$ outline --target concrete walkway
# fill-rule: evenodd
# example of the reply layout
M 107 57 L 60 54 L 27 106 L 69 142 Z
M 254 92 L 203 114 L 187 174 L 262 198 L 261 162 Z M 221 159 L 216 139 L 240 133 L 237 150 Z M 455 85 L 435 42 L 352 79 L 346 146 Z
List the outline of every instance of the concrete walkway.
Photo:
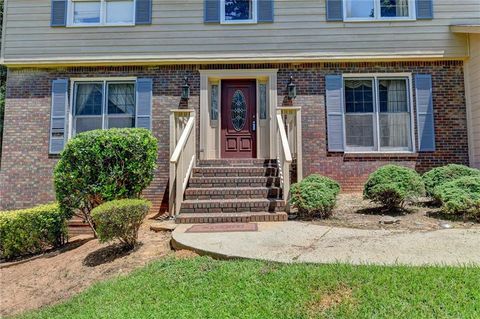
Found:
M 426 232 L 415 232 L 380 230 L 366 230 L 328 227 L 298 222 L 285 222 L 283 223 L 258 223 L 258 232 L 193 233 L 184 232 L 193 225 L 179 225 L 172 234 L 172 242 L 175 248 L 191 249 L 201 254 L 206 254 L 221 258 L 245 258 L 285 262 L 333 263 L 338 262 L 357 264 L 377 264 L 388 265 L 397 264 L 418 265 L 435 264 L 446 265 L 473 264 L 480 265 L 480 228 L 467 230 L 459 229 L 449 229 Z

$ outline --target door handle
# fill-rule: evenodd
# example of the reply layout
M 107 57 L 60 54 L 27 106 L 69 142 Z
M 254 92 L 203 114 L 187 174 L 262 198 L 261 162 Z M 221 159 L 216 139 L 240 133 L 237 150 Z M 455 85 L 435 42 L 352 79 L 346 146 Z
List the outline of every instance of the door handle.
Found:
M 252 131 L 255 132 L 256 130 L 256 122 L 257 121 L 253 120 L 252 125 Z

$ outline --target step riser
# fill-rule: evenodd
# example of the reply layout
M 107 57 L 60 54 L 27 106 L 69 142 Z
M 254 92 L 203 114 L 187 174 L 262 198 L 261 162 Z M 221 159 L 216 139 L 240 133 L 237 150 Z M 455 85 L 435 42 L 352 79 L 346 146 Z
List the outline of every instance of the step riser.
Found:
M 269 213 L 261 214 L 255 213 L 257 214 L 246 214 L 240 215 L 236 214 L 228 215 L 230 214 L 196 215 L 187 214 L 177 216 L 176 221 L 177 224 L 188 224 L 211 223 L 234 223 L 263 222 L 279 222 L 288 220 L 288 215 L 285 213 L 275 213 L 273 214 Z
M 248 168 L 250 169 L 230 168 L 194 168 L 192 176 L 195 177 L 276 177 L 278 174 L 278 168 L 260 168 L 256 169 Z
M 234 198 L 243 199 L 281 199 L 281 193 L 280 189 L 274 189 L 258 191 L 251 191 L 247 192 L 243 191 L 222 191 L 222 189 L 217 190 L 219 191 L 211 192 L 191 191 L 187 190 L 185 197 L 186 200 L 210 200 L 227 199 L 236 199 Z
M 198 164 L 199 167 L 236 167 L 240 166 L 259 167 L 277 167 L 277 160 L 268 160 L 246 159 L 234 159 L 230 160 L 226 159 L 221 160 L 201 160 Z
M 265 205 L 257 206 L 255 205 L 247 206 L 223 207 L 202 207 L 201 208 L 202 204 L 200 204 L 196 207 L 190 207 L 190 205 L 184 205 L 183 203 L 181 208 L 180 213 L 195 214 L 221 213 L 233 213 L 256 212 L 280 212 L 285 211 L 285 205 Z
M 191 178 L 190 180 L 189 187 L 197 188 L 230 187 L 280 187 L 280 179 L 277 177 L 270 177 L 268 178 L 260 178 L 254 179 L 242 178 L 219 179 L 197 178 Z

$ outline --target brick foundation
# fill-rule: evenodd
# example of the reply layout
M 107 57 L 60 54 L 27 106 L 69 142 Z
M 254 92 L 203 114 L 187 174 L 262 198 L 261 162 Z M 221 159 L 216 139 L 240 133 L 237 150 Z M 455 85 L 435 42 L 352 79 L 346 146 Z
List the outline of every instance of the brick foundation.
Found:
M 302 107 L 304 176 L 316 172 L 332 177 L 341 183 L 344 191 L 359 191 L 368 175 L 379 166 L 392 162 L 411 167 L 423 172 L 433 167 L 449 163 L 468 164 L 468 152 L 463 61 L 439 61 L 433 62 L 337 63 L 232 65 L 193 65 L 138 67 L 86 67 L 55 69 L 15 69 L 8 72 L 3 156 L 0 177 L 0 209 L 20 208 L 54 200 L 52 180 L 52 171 L 57 159 L 48 155 L 51 80 L 64 77 L 93 77 L 128 76 L 149 77 L 154 79 L 153 106 L 153 132 L 159 140 L 159 160 L 155 180 L 145 193 L 148 198 L 155 199 L 155 207 L 159 209 L 167 188 L 169 147 L 169 110 L 180 107 L 181 86 L 184 77 L 188 75 L 191 88 L 191 97 L 188 106 L 199 110 L 199 69 L 223 69 L 278 68 L 278 94 L 279 106 L 292 104 L 286 98 L 286 86 L 290 74 L 294 76 L 298 95 L 292 105 Z M 335 73 L 380 73 L 385 72 L 400 72 L 431 73 L 433 78 L 433 94 L 437 151 L 410 155 L 397 154 L 383 155 L 328 153 L 327 148 L 325 109 L 325 75 Z

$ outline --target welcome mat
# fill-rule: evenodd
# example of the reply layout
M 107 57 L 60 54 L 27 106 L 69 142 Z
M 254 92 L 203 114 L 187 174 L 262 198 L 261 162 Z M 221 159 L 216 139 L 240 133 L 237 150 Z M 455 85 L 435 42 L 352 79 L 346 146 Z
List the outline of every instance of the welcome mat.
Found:
M 255 223 L 226 223 L 222 224 L 220 223 L 218 224 L 202 224 L 194 225 L 185 231 L 188 233 L 210 233 L 231 232 L 254 232 L 258 231 L 258 225 Z

